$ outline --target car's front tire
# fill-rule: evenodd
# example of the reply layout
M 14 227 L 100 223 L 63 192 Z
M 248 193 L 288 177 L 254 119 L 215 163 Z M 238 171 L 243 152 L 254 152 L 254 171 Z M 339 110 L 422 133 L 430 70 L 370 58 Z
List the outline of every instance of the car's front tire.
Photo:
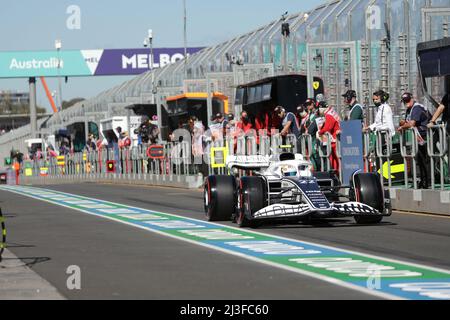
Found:
M 239 227 L 254 227 L 258 224 L 252 219 L 253 214 L 267 206 L 267 188 L 266 183 L 264 179 L 260 177 L 244 177 L 240 179 L 239 202 L 239 210 L 236 221 Z
M 377 210 L 381 213 L 385 212 L 384 211 L 384 190 L 378 175 L 371 173 L 357 173 L 354 177 L 354 182 L 353 189 L 351 193 L 354 197 L 357 202 L 363 203 Z M 383 221 L 383 216 L 377 216 L 355 216 L 355 221 L 359 224 L 377 224 Z
M 215 175 L 207 177 L 204 188 L 204 207 L 206 216 L 208 221 L 230 221 L 232 216 L 235 214 L 237 191 L 236 179 L 232 176 L 218 175 Z

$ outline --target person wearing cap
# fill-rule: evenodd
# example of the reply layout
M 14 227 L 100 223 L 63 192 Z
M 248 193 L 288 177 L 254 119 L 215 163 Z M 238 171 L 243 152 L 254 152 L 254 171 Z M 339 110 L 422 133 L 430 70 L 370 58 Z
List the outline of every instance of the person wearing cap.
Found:
M 226 137 L 234 137 L 236 133 L 237 128 L 237 123 L 235 119 L 235 117 L 233 113 L 230 113 L 226 115 L 226 118 L 223 124 L 224 128 L 224 133 Z
M 222 140 L 224 136 L 224 127 L 223 123 L 225 119 L 222 113 L 221 114 L 220 112 L 215 114 L 212 118 L 213 123 L 209 126 L 210 131 L 211 133 L 211 137 L 213 141 L 220 140 Z
M 339 171 L 339 163 L 337 155 L 337 147 L 336 143 L 337 139 L 337 136 L 340 132 L 340 119 L 338 114 L 331 105 L 330 105 L 325 101 L 319 102 L 319 114 L 324 117 L 325 121 L 317 134 L 325 145 L 331 143 L 331 151 L 330 160 L 331 166 L 335 171 Z M 331 136 L 331 141 L 327 141 L 325 137 L 326 133 L 329 133 Z
M 316 95 L 316 96 L 315 100 L 316 104 L 317 109 L 318 108 L 320 103 L 321 102 L 325 101 L 326 103 L 326 99 L 324 94 L 320 94 Z
M 363 107 L 357 101 L 357 96 L 356 91 L 352 90 L 349 90 L 344 94 L 342 96 L 344 99 L 344 103 L 348 106 L 349 110 L 349 113 L 347 117 L 348 120 L 358 120 L 363 121 Z
M 418 152 L 416 156 L 417 163 L 419 167 L 421 181 L 419 185 L 419 189 L 429 189 L 429 183 L 428 164 L 429 162 L 428 151 L 426 143 L 427 139 L 427 125 L 431 117 L 431 116 L 425 108 L 424 106 L 415 101 L 412 94 L 406 91 L 402 96 L 401 100 L 405 107 L 407 108 L 405 121 L 401 121 L 399 129 L 398 130 L 400 133 L 407 129 L 414 128 L 417 136 L 418 144 Z

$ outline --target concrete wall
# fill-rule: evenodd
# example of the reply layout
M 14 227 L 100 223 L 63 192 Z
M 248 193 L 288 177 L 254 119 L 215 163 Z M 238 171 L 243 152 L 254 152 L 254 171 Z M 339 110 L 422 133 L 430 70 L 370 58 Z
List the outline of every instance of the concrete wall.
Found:
M 130 174 L 119 178 L 119 176 L 115 174 L 100 174 L 102 175 L 86 176 L 83 175 L 71 176 L 27 177 L 22 177 L 20 183 L 22 185 L 55 185 L 81 183 L 111 183 L 118 184 L 141 185 L 168 187 L 178 188 L 197 189 L 203 185 L 205 179 L 201 176 L 178 176 L 174 175 L 170 176 L 156 175 Z
M 424 190 L 403 189 L 393 188 L 390 190 L 393 207 L 396 210 L 425 213 L 448 215 L 450 216 L 450 191 Z

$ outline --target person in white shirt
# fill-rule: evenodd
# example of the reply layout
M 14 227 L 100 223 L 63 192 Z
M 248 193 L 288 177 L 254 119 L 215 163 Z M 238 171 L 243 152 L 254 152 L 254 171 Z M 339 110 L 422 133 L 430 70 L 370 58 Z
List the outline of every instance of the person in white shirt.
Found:
M 379 90 L 373 94 L 373 101 L 378 110 L 376 115 L 375 122 L 371 125 L 364 128 L 365 132 L 369 131 L 373 131 L 390 130 L 391 136 L 395 136 L 395 129 L 393 121 L 393 113 L 391 108 L 388 103 L 389 98 L 389 94 L 383 91 L 384 90 Z

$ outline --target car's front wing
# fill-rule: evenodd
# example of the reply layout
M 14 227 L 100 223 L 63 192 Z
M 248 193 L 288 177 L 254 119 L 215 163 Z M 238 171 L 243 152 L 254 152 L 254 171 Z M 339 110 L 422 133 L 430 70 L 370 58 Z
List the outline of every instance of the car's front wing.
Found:
M 310 216 L 327 218 L 325 217 L 340 217 L 363 216 L 390 216 L 386 213 L 381 213 L 377 210 L 365 204 L 356 202 L 347 202 L 345 203 L 332 203 L 329 209 L 320 209 L 314 208 L 308 204 L 298 204 L 294 205 L 288 204 L 274 204 L 266 207 L 260 210 L 253 215 L 253 219 L 289 218 L 300 218 Z

